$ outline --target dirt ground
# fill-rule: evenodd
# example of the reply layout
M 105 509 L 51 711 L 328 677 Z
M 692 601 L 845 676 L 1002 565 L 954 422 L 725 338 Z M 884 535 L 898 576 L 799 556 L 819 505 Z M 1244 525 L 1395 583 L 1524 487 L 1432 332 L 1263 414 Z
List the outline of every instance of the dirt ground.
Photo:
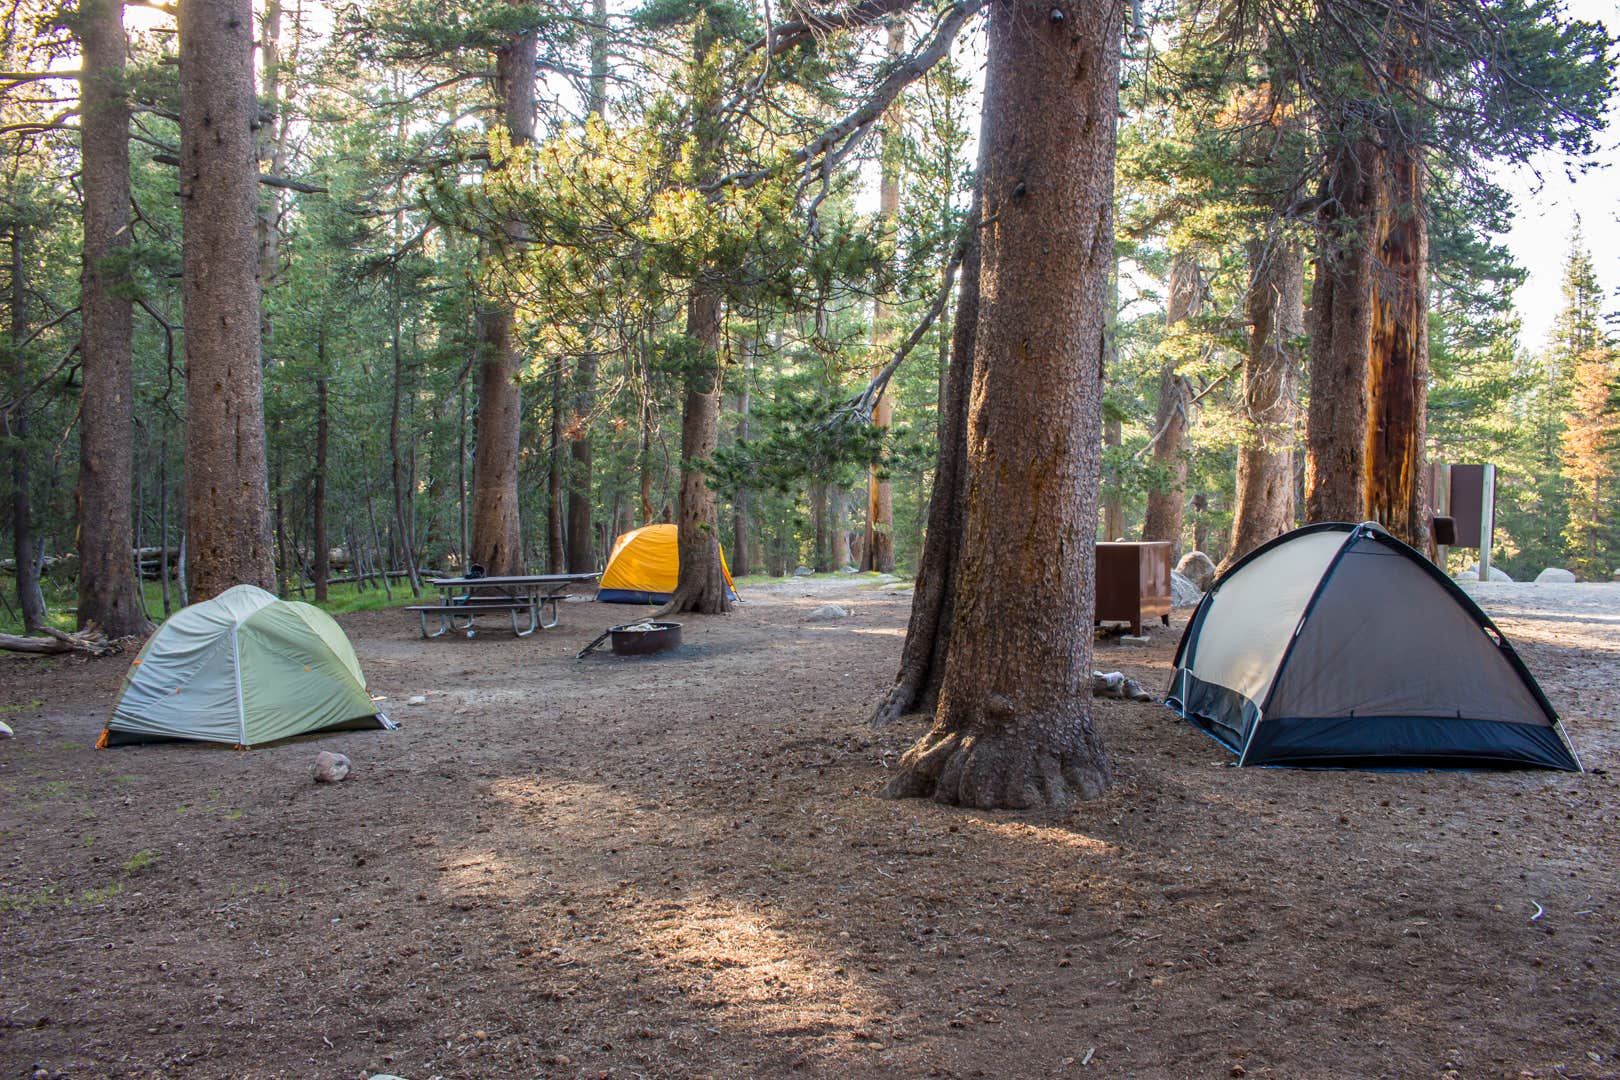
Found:
M 1235 770 L 1223 750 L 1156 704 L 1097 703 L 1119 784 L 1061 821 L 882 800 L 875 794 L 926 718 L 875 731 L 865 721 L 895 670 L 909 597 L 864 586 L 791 583 L 759 591 L 733 616 L 687 619 L 684 650 L 664 659 L 572 658 L 598 630 L 634 611 L 568 603 L 561 627 L 521 641 L 505 633 L 424 642 L 400 611 L 344 617 L 373 688 L 402 729 L 335 734 L 244 752 L 183 744 L 91 750 L 128 659 L 0 659 L 0 708 L 18 737 L 0 744 L 0 1077 L 718 1077 L 1620 1077 L 1616 836 L 1620 587 L 1485 587 L 1481 593 L 1563 714 L 1587 774 Z M 1096 664 L 1164 687 L 1181 621 L 1144 643 L 1102 643 Z M 315 786 L 310 766 L 322 748 L 354 759 L 347 783 Z M 832 597 L 854 610 L 845 621 L 807 624 L 805 615 Z

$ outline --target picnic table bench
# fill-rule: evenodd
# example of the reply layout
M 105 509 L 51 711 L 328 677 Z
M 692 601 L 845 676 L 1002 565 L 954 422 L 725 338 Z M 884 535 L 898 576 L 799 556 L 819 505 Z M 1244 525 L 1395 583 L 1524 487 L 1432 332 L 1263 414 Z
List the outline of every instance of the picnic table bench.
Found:
M 571 585 L 594 581 L 599 575 L 592 573 L 574 574 L 522 575 L 438 578 L 429 583 L 442 593 L 439 603 L 412 605 L 406 609 L 419 614 L 423 638 L 440 636 L 454 629 L 471 638 L 476 634 L 476 620 L 479 615 L 503 614 L 509 616 L 513 631 L 518 637 L 527 637 L 538 629 L 554 627 L 559 622 L 558 601 Z M 438 630 L 429 630 L 429 616 L 437 616 L 439 623 Z M 549 621 L 542 621 L 547 605 L 550 609 Z

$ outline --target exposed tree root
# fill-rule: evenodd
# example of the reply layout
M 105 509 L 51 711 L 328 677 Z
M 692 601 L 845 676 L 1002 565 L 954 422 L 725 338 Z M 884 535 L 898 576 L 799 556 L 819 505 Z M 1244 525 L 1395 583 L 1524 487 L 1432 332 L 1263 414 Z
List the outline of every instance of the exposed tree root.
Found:
M 930 798 L 946 804 L 984 809 L 1063 810 L 1078 801 L 1099 797 L 1106 790 L 1111 776 L 1102 750 L 1036 748 L 1025 733 L 979 734 L 946 733 L 936 729 L 921 739 L 903 756 L 897 773 L 882 792 L 885 798 Z

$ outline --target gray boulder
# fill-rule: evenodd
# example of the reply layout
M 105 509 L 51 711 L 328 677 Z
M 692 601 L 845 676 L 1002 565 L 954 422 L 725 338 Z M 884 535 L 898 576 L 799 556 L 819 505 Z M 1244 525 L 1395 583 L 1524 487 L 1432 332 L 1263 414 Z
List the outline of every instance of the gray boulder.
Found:
M 1175 569 L 1201 592 L 1207 590 L 1216 576 L 1216 567 L 1212 560 L 1203 552 L 1194 550 L 1184 555 Z
M 1577 580 L 1574 574 L 1566 569 L 1555 567 L 1548 567 L 1539 573 L 1534 580 L 1538 583 L 1573 583 Z
M 1176 609 L 1182 609 L 1196 607 L 1203 597 L 1203 590 L 1199 589 L 1195 584 L 1179 572 L 1172 571 L 1171 580 L 1172 606 Z
M 817 609 L 806 618 L 806 622 L 824 622 L 840 620 L 848 617 L 850 612 L 836 604 L 826 604 Z
M 1455 581 L 1479 581 L 1479 564 L 1475 562 L 1453 577 Z M 1512 582 L 1514 579 L 1494 565 L 1490 569 L 1489 580 L 1493 582 Z
M 800 565 L 793 572 L 794 577 L 810 576 L 815 572 L 807 566 Z

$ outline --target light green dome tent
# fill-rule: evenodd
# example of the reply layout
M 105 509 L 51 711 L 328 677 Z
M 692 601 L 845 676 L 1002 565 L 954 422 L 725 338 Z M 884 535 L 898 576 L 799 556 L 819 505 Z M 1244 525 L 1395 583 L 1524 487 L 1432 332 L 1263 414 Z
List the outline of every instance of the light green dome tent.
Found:
M 131 667 L 98 746 L 162 739 L 190 739 L 246 747 L 313 731 L 338 727 L 394 727 L 370 699 L 353 647 L 332 618 L 310 604 L 278 600 L 273 594 L 251 585 L 239 585 L 210 600 L 184 608 L 169 618 L 150 638 Z

